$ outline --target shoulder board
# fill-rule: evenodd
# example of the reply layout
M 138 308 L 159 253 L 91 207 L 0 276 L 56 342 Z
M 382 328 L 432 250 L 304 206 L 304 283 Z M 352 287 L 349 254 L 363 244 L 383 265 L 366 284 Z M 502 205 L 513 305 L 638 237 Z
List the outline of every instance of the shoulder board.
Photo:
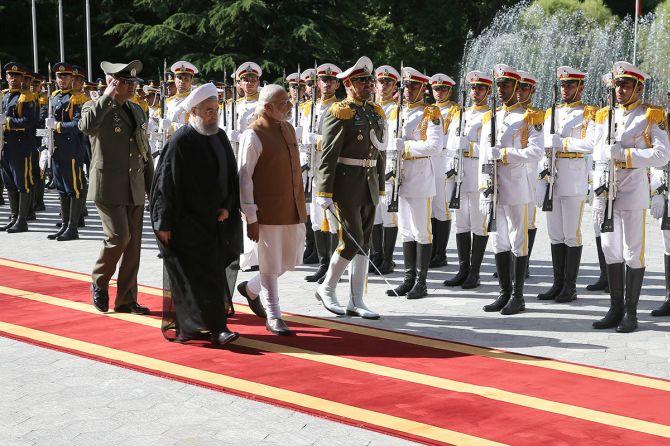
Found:
M 459 105 L 454 103 L 449 109 L 448 111 L 448 115 L 452 117 L 456 117 L 459 115 L 460 111 L 460 107 Z
M 440 110 L 437 106 L 431 105 L 427 105 L 424 109 L 424 119 L 433 121 L 437 120 L 437 121 L 441 120 L 442 116 Z
M 387 118 L 383 109 L 380 105 L 376 103 L 372 103 L 373 106 L 375 111 L 381 118 L 385 120 Z
M 598 113 L 598 108 L 595 106 L 588 105 L 584 105 L 584 109 L 583 114 L 585 120 L 594 121 L 596 116 L 597 111 Z
M 70 103 L 73 105 L 82 105 L 90 99 L 89 97 L 82 93 L 77 93 L 71 98 Z
M 312 101 L 310 100 L 305 101 L 299 105 L 300 110 L 304 111 L 302 112 L 304 113 L 310 110 L 311 105 Z
M 31 92 L 22 92 L 19 97 L 18 102 L 34 102 L 38 99 L 36 95 L 37 94 L 35 94 Z
M 524 115 L 524 119 L 530 124 L 535 126 L 536 125 L 542 125 L 544 122 L 544 117 L 545 113 L 540 110 L 531 108 L 529 107 L 526 111 Z
M 491 110 L 489 110 L 485 112 L 482 118 L 482 123 L 485 124 L 491 121 L 491 119 L 492 115 Z
M 353 118 L 355 114 L 355 110 L 350 107 L 348 101 L 344 100 L 344 101 L 337 102 L 332 105 L 329 110 L 330 114 L 336 118 L 342 120 L 348 120 Z
M 4 94 L 9 92 L 9 89 L 3 89 L 2 92 Z
M 48 104 L 48 100 L 46 96 L 47 95 L 40 95 L 39 100 L 40 107 Z
M 239 98 L 238 98 L 236 102 L 237 103 L 241 103 L 245 101 L 245 98 L 243 97 Z
M 54 91 L 53 91 L 51 95 L 53 97 L 54 97 L 60 93 L 61 91 L 62 90 L 58 89 Z
M 388 119 L 395 121 L 397 117 L 398 111 L 398 105 L 397 103 L 393 105 L 389 114 Z
M 595 121 L 597 124 L 601 124 L 607 121 L 609 110 L 609 105 L 598 110 L 595 114 Z
M 646 119 L 650 122 L 657 124 L 661 123 L 665 121 L 665 113 L 663 109 L 655 106 L 648 106 L 646 109 Z

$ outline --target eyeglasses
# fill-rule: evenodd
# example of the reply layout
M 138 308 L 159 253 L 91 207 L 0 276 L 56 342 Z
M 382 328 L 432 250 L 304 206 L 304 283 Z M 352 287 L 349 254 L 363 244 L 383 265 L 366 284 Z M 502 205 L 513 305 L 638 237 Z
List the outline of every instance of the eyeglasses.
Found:
M 203 109 L 199 107 L 195 107 L 196 109 L 200 111 L 204 114 L 208 116 L 211 116 L 218 115 L 219 111 L 219 109 L 217 108 L 209 108 Z

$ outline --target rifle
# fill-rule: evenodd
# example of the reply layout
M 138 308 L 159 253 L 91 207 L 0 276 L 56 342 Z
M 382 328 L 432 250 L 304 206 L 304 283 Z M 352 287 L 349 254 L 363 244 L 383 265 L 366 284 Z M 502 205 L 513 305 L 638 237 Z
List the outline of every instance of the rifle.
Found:
M 42 137 L 42 144 L 48 150 L 47 167 L 51 167 L 51 164 L 54 151 L 54 144 L 53 129 L 45 128 L 36 130 L 36 136 Z M 48 111 L 47 118 L 53 118 L 54 114 L 53 111 L 52 88 L 52 76 L 51 65 L 49 62 L 48 67 L 47 98 L 48 102 Z
M 449 202 L 449 209 L 460 209 L 460 203 L 461 189 L 463 178 L 463 153 L 459 145 L 455 166 L 451 170 L 446 173 L 447 179 L 454 175 L 456 176 L 454 189 Z M 457 135 L 460 139 L 463 133 L 464 118 L 466 103 L 465 79 L 462 82 L 462 87 L 459 120 L 459 125 L 457 131 Z
M 613 232 L 614 227 L 613 220 L 613 203 L 616 196 L 616 165 L 615 160 L 610 157 L 605 175 L 605 183 L 595 190 L 597 195 L 607 192 L 607 199 L 605 211 L 605 216 L 601 226 L 601 233 L 606 232 Z M 615 99 L 615 91 L 613 85 L 609 87 L 609 103 L 607 131 L 608 131 L 606 141 L 609 146 L 615 138 L 612 134 L 616 132 L 616 126 L 614 113 Z
M 315 166 L 314 166 L 316 155 L 316 145 L 311 143 L 308 152 L 308 159 L 306 164 L 307 176 L 307 181 L 305 185 L 305 199 L 306 203 L 312 203 L 312 182 L 314 175 Z M 316 81 L 317 65 L 315 61 L 314 77 L 311 89 L 311 98 L 312 98 L 310 110 L 310 118 L 309 133 L 314 133 L 316 125 L 315 108 L 317 90 L 316 87 Z
M 161 119 L 165 118 L 167 114 L 167 102 L 166 104 L 167 96 L 167 70 L 166 59 L 164 59 L 163 70 L 163 74 L 160 87 L 160 99 Z M 160 142 L 160 151 L 162 151 L 168 139 L 170 129 L 165 127 L 161 129 Z
M 488 217 L 487 232 L 496 232 L 497 228 L 497 207 L 498 195 L 497 160 L 489 160 L 489 162 L 482 166 L 482 173 L 488 175 L 488 185 L 483 193 L 485 197 L 493 196 L 489 208 Z M 497 131 L 496 127 L 497 111 L 496 96 L 495 92 L 492 92 L 491 97 L 492 101 L 490 127 L 490 143 L 491 147 L 495 147 L 497 142 Z
M 394 169 L 386 175 L 386 180 L 393 178 L 393 186 L 390 200 L 387 211 L 390 212 L 398 212 L 399 202 L 399 188 L 402 182 L 403 162 L 403 152 L 394 149 L 392 152 L 392 160 L 394 164 Z M 395 138 L 402 138 L 403 134 L 404 118 L 403 114 L 404 96 L 404 84 L 402 79 L 403 65 L 401 61 L 401 75 L 400 84 L 398 90 L 398 101 L 396 117 L 396 121 Z
M 223 79 L 223 92 L 222 115 L 222 120 L 224 131 L 227 129 L 227 73 L 225 68 L 224 66 Z
M 661 230 L 670 230 L 670 221 L 669 202 L 670 176 L 670 163 L 667 163 L 663 170 L 663 182 L 661 186 L 657 190 L 658 193 L 664 193 L 664 210 L 661 225 Z M 667 93 L 666 112 L 666 126 L 670 119 L 670 92 Z
M 540 174 L 540 178 L 547 178 L 548 185 L 543 202 L 542 211 L 549 212 L 553 211 L 553 199 L 554 187 L 557 175 L 556 168 L 556 155 L 555 148 L 551 146 L 550 152 L 547 156 L 547 162 L 544 169 Z M 555 134 L 556 130 L 556 107 L 558 94 L 556 82 L 553 86 L 553 94 L 551 110 L 550 134 Z
M 230 127 L 232 132 L 236 130 L 236 122 L 237 118 L 236 113 L 237 91 L 237 87 L 236 83 L 237 81 L 236 77 L 237 69 L 237 65 L 234 66 L 233 77 L 234 79 L 233 84 L 231 108 L 231 122 Z M 232 143 L 234 155 L 236 159 L 238 158 L 239 142 Z
M 294 126 L 296 129 L 299 125 L 299 112 L 300 98 L 301 100 L 300 93 L 300 78 L 301 74 L 300 65 L 298 65 L 297 74 L 297 81 L 296 98 L 294 106 Z

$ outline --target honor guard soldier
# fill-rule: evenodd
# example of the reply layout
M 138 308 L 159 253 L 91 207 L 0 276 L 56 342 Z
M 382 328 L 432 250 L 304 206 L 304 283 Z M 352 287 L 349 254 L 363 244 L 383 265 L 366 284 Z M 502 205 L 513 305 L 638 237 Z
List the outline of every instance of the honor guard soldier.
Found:
M 166 115 L 162 122 L 162 126 L 170 126 L 171 133 L 188 122 L 188 114 L 180 105 L 183 101 L 190 93 L 194 76 L 198 73 L 198 69 L 192 64 L 186 61 L 178 61 L 173 64 L 170 69 L 174 76 L 174 83 L 176 87 L 176 94 L 169 96 L 166 100 Z
M 337 100 L 335 94 L 340 85 L 339 81 L 336 76 L 341 73 L 341 69 L 333 64 L 327 63 L 318 66 L 315 72 L 317 85 L 315 85 L 318 99 L 315 104 L 311 100 L 305 101 L 301 108 L 300 133 L 302 137 L 303 152 L 306 156 L 303 165 L 316 170 L 321 163 L 322 145 L 322 123 L 328 111 Z M 331 257 L 339 242 L 338 235 L 339 225 L 335 216 L 321 207 L 313 198 L 307 206 L 311 220 L 311 230 L 313 231 L 315 248 L 318 256 L 319 268 L 313 275 L 306 276 L 305 280 L 309 282 L 317 282 L 325 277 Z M 312 181 L 312 192 L 316 186 L 316 172 L 312 170 L 311 174 L 305 171 L 306 176 L 305 181 Z M 308 80 L 306 86 L 311 87 Z
M 137 82 L 135 85 L 135 95 L 131 98 L 131 102 L 135 103 L 135 104 L 139 105 L 143 112 L 148 116 L 150 107 L 148 103 L 145 98 L 143 89 L 142 82 Z
M 238 84 L 244 95 L 238 99 L 235 109 L 235 115 L 231 119 L 235 119 L 235 130 L 230 130 L 229 133 L 230 140 L 234 147 L 239 141 L 239 135 L 246 130 L 249 124 L 255 120 L 255 110 L 258 100 L 260 81 L 262 74 L 262 70 L 259 65 L 253 62 L 245 62 L 239 66 L 237 70 L 233 75 L 234 81 Z
M 30 203 L 27 221 L 32 221 L 36 220 L 35 205 L 36 195 L 39 188 L 40 177 L 39 172 L 39 163 L 40 153 L 39 148 L 41 140 L 36 136 L 37 124 L 29 133 L 28 137 L 32 138 L 32 149 L 30 155 L 30 162 L 31 164 L 29 169 L 32 180 L 32 186 L 29 195 Z M 33 91 L 33 82 L 36 74 L 26 69 L 24 73 L 21 90 L 33 99 L 35 108 L 39 111 L 39 94 Z
M 492 166 L 495 162 L 495 168 L 480 176 L 480 190 L 484 191 L 487 187 L 487 181 L 492 182 L 496 190 L 489 194 L 484 193 L 480 195 L 480 210 L 488 215 L 488 219 L 495 215 L 496 231 L 491 234 L 500 291 L 498 298 L 492 303 L 483 307 L 486 312 L 499 311 L 504 315 L 515 314 L 525 310 L 523 291 L 528 259 L 528 209 L 531 198 L 527 163 L 536 166 L 544 152 L 543 147 L 542 125 L 544 116 L 524 107 L 518 102 L 517 93 L 521 77 L 517 70 L 505 64 L 497 64 L 494 69 L 497 94 L 503 105 L 496 110 L 494 125 L 496 132 L 493 136 L 495 144 L 491 144 L 491 129 L 492 111 L 487 112 L 483 117 L 480 145 L 480 166 Z M 496 178 L 492 178 L 491 172 L 497 172 Z
M 584 203 L 589 187 L 587 165 L 583 157 L 593 152 L 593 134 L 595 125 L 594 120 L 597 108 L 582 103 L 581 99 L 587 74 L 569 66 L 562 66 L 557 69 L 556 76 L 560 85 L 561 106 L 554 106 L 556 115 L 552 117 L 552 107 L 547 110 L 544 125 L 544 144 L 546 152 L 541 167 L 548 177 L 541 178 L 536 193 L 536 206 L 542 208 L 546 198 L 552 200 L 551 210 L 546 211 L 547 228 L 551 246 L 553 277 L 552 287 L 546 292 L 537 296 L 541 300 L 554 300 L 560 304 L 577 299 L 576 284 L 582 253 L 582 240 L 581 225 Z M 549 191 L 548 178 L 553 181 L 553 191 Z
M 435 169 L 431 160 L 431 156 L 440 155 L 443 149 L 443 125 L 439 108 L 425 103 L 423 99 L 423 92 L 430 78 L 412 67 L 404 67 L 402 74 L 404 100 L 407 105 L 402 111 L 400 137 L 389 139 L 391 145 L 389 149 L 401 154 L 403 166 L 399 191 L 398 225 L 403 247 L 405 271 L 403 283 L 393 290 L 387 290 L 388 295 L 407 296 L 408 299 L 418 299 L 427 295 L 427 286 L 426 282 L 429 264 L 431 259 L 432 235 L 430 224 L 432 211 L 431 202 L 436 193 Z M 391 114 L 391 132 L 395 133 L 395 126 L 398 109 L 396 105 Z
M 471 71 L 465 75 L 465 81 L 469 87 L 469 94 L 472 105 L 464 111 L 462 119 L 458 114 L 452 118 L 452 124 L 449 129 L 447 148 L 449 159 L 457 159 L 461 151 L 462 165 L 456 167 L 461 170 L 460 205 L 454 212 L 457 250 L 459 261 L 459 269 L 456 276 L 443 282 L 445 286 L 460 286 L 464 289 L 477 288 L 480 284 L 480 270 L 488 240 L 486 214 L 479 209 L 479 167 L 480 143 L 484 116 L 489 110 L 488 102 L 494 79 L 483 71 Z M 458 125 L 462 120 L 462 128 L 459 132 Z
M 73 90 L 72 103 L 81 106 L 91 99 L 85 92 L 86 79 L 87 74 L 83 67 L 76 65 L 72 66 L 73 72 L 72 76 L 73 82 Z M 91 152 L 90 138 L 82 132 L 79 132 L 80 140 L 81 155 L 83 160 L 84 172 L 83 188 L 80 192 L 83 197 L 87 197 L 88 187 L 87 177 L 90 172 Z M 82 208 L 78 228 L 85 227 L 85 218 L 88 214 L 86 206 L 86 200 L 81 200 Z
M 0 147 L 1 152 L 0 163 L 2 170 L 3 181 L 7 190 L 10 204 L 10 221 L 7 225 L 0 227 L 0 230 L 12 233 L 28 231 L 27 219 L 31 206 L 30 193 L 34 184 L 31 160 L 31 155 L 35 147 L 35 139 L 31 135 L 39 121 L 39 111 L 36 106 L 36 100 L 34 94 L 21 90 L 23 77 L 27 69 L 15 62 L 11 62 L 3 67 L 9 88 L 3 91 L 2 97 L 4 114 L 0 116 L 0 125 L 4 125 L 4 147 Z
M 643 104 L 641 99 L 647 75 L 637 67 L 624 61 L 614 63 L 613 76 L 616 109 L 605 108 L 597 111 L 594 156 L 596 163 L 593 186 L 604 185 L 608 190 L 594 197 L 593 210 L 598 220 L 608 223 L 601 228 L 601 241 L 607 266 L 610 294 L 610 308 L 605 317 L 593 323 L 593 328 L 602 329 L 616 327 L 617 332 L 631 332 L 637 328 L 637 308 L 645 270 L 645 219 L 649 201 L 649 184 L 647 168 L 664 166 L 670 158 L 668 135 L 664 127 L 664 110 Z M 611 202 L 611 209 L 606 209 Z M 608 175 L 612 181 L 607 180 Z
M 37 168 L 35 168 L 35 164 L 33 164 L 33 169 L 35 184 L 35 192 L 33 210 L 36 212 L 47 210 L 44 201 L 45 177 L 46 161 L 48 158 L 48 154 L 45 147 L 41 147 L 41 141 L 38 142 Z M 43 76 L 35 72 L 32 83 L 32 93 L 38 95 L 38 110 L 47 105 L 48 103 L 47 95 L 46 91 L 43 91 L 42 86 L 45 80 Z M 41 122 L 39 126 L 43 126 Z
M 142 87 L 143 91 L 146 96 L 147 103 L 149 107 L 147 127 L 149 138 L 149 142 L 151 150 L 151 154 L 155 165 L 157 164 L 160 153 L 162 149 L 162 138 L 159 137 L 162 112 L 160 105 L 160 88 L 156 82 L 152 81 Z
M 378 269 L 370 268 L 370 272 L 379 272 L 383 275 L 394 273 L 395 263 L 393 259 L 393 255 L 398 233 L 397 216 L 395 212 L 388 212 L 388 207 L 384 200 L 380 200 L 376 208 L 372 236 L 371 260 Z M 396 69 L 388 65 L 382 65 L 375 70 L 377 103 L 384 111 L 387 122 L 387 128 L 391 128 L 389 120 L 392 108 L 397 104 L 393 97 L 397 90 L 396 86 L 401 76 Z M 385 183 L 385 194 L 390 197 L 393 187 L 393 182 L 388 179 Z M 386 161 L 387 176 L 393 168 L 386 153 L 387 145 L 383 148 Z
M 384 158 L 380 150 L 386 141 L 384 111 L 371 101 L 374 88 L 373 64 L 369 58 L 361 57 L 356 64 L 337 76 L 344 84 L 348 95 L 346 99 L 331 106 L 322 123 L 322 154 L 315 192 L 318 204 L 328 212 L 335 212 L 342 226 L 338 247 L 333 255 L 323 284 L 317 289 L 316 296 L 323 304 L 325 308 L 335 314 L 357 316 L 369 319 L 377 319 L 380 315 L 366 307 L 363 298 L 368 272 L 368 255 L 375 210 L 380 196 L 384 194 Z M 350 291 L 349 302 L 345 310 L 339 303 L 336 296 L 336 287 L 347 265 L 349 268 L 349 283 Z

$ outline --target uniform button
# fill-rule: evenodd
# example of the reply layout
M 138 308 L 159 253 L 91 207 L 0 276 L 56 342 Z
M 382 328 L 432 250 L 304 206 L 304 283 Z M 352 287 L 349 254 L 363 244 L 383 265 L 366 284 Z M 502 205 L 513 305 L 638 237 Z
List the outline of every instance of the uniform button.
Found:
M 132 172 L 132 169 L 129 169 L 129 172 Z
M 132 157 L 133 155 L 131 152 L 129 156 Z
M 131 138 L 128 140 L 131 142 L 134 140 Z

